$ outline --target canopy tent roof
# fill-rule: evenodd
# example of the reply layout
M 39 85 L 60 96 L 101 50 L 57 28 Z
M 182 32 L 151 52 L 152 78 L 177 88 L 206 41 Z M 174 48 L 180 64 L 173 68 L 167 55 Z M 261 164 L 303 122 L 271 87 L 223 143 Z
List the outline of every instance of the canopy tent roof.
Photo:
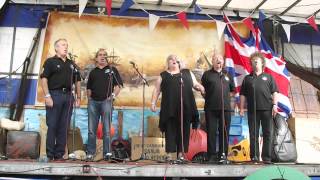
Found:
M 137 9 L 154 10 L 178 12 L 184 10 L 188 12 L 193 12 L 193 8 L 195 4 L 202 8 L 201 14 L 222 15 L 222 12 L 229 16 L 247 17 L 249 16 L 258 17 L 258 10 L 262 10 L 268 16 L 276 15 L 287 21 L 306 23 L 305 19 L 312 15 L 316 15 L 316 23 L 320 25 L 320 15 L 318 15 L 320 11 L 320 0 L 134 0 L 135 4 L 130 9 Z M 69 5 L 75 5 L 79 4 L 79 0 L 13 0 L 14 3 L 34 4 Z M 88 6 L 105 7 L 105 0 L 88 0 Z M 124 1 L 125 0 L 112 0 L 112 7 L 119 8 Z

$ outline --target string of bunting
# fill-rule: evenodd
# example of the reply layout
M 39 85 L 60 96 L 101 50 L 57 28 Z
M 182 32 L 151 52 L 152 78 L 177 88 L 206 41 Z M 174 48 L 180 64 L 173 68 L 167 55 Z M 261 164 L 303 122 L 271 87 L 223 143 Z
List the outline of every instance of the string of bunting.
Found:
M 178 12 L 172 14 L 160 16 L 150 13 L 146 10 L 138 3 L 134 0 L 124 0 L 121 6 L 118 14 L 120 15 L 127 11 L 131 6 L 135 5 L 149 16 L 149 30 L 152 31 L 154 30 L 160 18 L 174 17 L 175 16 L 178 18 L 186 29 L 189 29 L 189 25 L 188 23 L 186 11 L 192 6 L 192 2 L 186 7 L 182 10 Z M 206 16 L 216 22 L 217 28 L 217 32 L 219 39 L 222 37 L 225 28 L 227 24 L 239 23 L 241 22 L 245 24 L 252 32 L 255 32 L 253 24 L 251 17 L 254 12 L 252 12 L 249 16 L 239 21 L 227 22 L 220 21 L 208 14 L 205 14 Z M 292 26 L 300 24 L 299 22 L 292 24 L 285 24 L 281 23 L 277 20 L 273 19 L 272 17 L 268 17 L 260 10 L 259 12 L 258 27 L 263 28 L 262 22 L 267 19 L 272 19 L 274 23 L 280 23 L 285 31 L 288 41 L 290 41 L 290 34 Z M 305 20 L 315 31 L 319 32 L 318 26 L 315 21 L 315 15 L 312 15 Z M 79 0 L 79 18 L 84 10 L 88 0 Z M 106 7 L 108 16 L 111 16 L 112 6 L 112 0 L 105 0 Z M 197 14 L 201 12 L 202 8 L 198 4 L 194 4 L 194 13 Z

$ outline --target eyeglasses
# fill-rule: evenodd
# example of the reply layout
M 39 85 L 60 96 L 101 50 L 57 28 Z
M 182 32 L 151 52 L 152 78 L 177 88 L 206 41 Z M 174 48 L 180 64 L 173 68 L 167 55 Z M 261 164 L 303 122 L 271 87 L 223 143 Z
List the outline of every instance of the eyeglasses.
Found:
M 107 56 L 107 54 L 98 54 L 98 56 Z

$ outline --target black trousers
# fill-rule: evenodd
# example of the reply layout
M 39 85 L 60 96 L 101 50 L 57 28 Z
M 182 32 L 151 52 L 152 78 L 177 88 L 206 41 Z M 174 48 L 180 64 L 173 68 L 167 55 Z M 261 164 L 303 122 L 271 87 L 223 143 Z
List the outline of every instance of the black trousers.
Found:
M 272 149 L 273 138 L 274 128 L 274 124 L 272 118 L 272 111 L 261 110 L 257 110 L 256 113 L 256 121 L 254 121 L 254 113 L 252 112 L 248 112 L 248 120 L 250 139 L 250 155 L 251 159 L 255 158 L 253 159 L 259 160 L 259 153 L 260 155 L 259 148 L 259 132 L 260 124 L 261 122 L 263 137 L 262 158 L 263 161 L 271 161 Z
M 231 112 L 229 111 L 225 111 L 224 114 L 225 120 L 225 124 L 223 127 L 223 124 L 222 114 L 221 110 L 216 110 L 212 111 L 207 110 L 205 113 L 207 132 L 207 142 L 208 154 L 209 158 L 216 157 L 218 154 L 218 158 L 221 158 L 223 151 L 227 157 L 228 149 L 228 141 L 229 133 L 231 118 Z M 217 142 L 216 138 L 217 134 L 217 129 L 219 132 L 219 151 L 217 152 L 216 146 Z M 223 134 L 223 128 L 224 126 L 225 130 Z
M 176 117 L 172 117 L 167 120 L 165 132 L 165 139 L 166 147 L 165 145 L 166 152 L 170 153 L 175 152 L 182 152 L 182 138 L 183 136 L 183 142 L 184 152 L 188 152 L 189 143 L 190 129 L 190 116 L 184 116 L 183 129 L 183 135 L 182 137 L 181 134 L 181 127 L 180 118 Z

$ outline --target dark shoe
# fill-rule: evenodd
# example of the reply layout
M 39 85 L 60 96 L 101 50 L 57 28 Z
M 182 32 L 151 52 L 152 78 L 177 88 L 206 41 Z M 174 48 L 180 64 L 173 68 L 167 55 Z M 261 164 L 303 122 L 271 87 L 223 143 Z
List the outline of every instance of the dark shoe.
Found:
M 186 158 L 185 160 L 183 156 L 179 157 L 176 161 L 175 164 L 186 164 L 187 162 Z
M 87 162 L 92 162 L 94 159 L 94 155 L 90 154 L 87 154 L 86 159 Z
M 210 156 L 207 163 L 210 164 L 218 164 L 218 160 L 217 160 L 216 156 Z
M 266 160 L 261 162 L 264 164 L 273 164 L 270 160 Z
M 48 161 L 53 161 L 54 159 L 55 158 L 51 156 L 47 156 Z
M 106 153 L 104 157 L 104 161 L 106 161 L 111 162 L 112 160 L 112 154 L 110 153 Z
M 54 158 L 54 161 L 58 162 L 67 160 L 62 157 L 56 157 L 58 158 Z
M 230 164 L 230 161 L 229 160 L 225 158 L 221 158 L 219 161 L 219 164 L 226 164 L 224 165 L 229 164 Z

